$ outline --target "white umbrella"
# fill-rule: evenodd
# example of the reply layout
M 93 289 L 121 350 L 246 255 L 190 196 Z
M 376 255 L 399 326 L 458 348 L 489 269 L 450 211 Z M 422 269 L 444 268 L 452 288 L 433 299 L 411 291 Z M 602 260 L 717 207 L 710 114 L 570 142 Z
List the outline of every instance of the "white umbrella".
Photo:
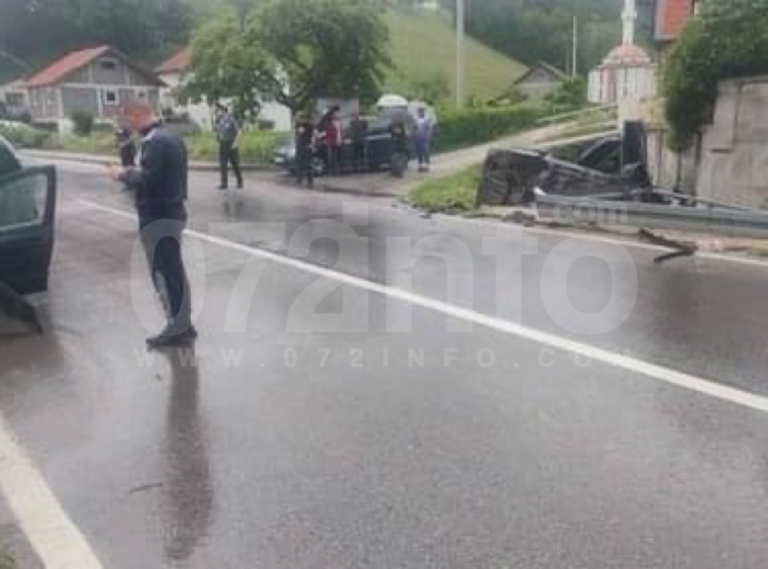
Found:
M 380 108 L 392 108 L 401 107 L 408 108 L 408 101 L 403 97 L 399 95 L 393 94 L 388 94 L 381 97 L 377 103 L 376 106 Z

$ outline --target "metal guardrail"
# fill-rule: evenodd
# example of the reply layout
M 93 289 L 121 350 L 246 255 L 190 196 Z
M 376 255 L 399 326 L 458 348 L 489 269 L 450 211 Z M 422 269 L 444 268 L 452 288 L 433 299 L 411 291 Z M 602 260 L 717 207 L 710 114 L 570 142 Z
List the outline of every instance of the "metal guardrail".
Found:
M 624 226 L 662 230 L 676 230 L 690 232 L 714 233 L 722 236 L 764 239 L 768 238 L 768 214 L 753 210 L 729 209 L 722 207 L 705 208 L 593 199 L 586 197 L 572 197 L 548 195 L 540 195 L 535 199 L 539 218 L 566 225 Z
M 540 125 L 552 125 L 563 121 L 567 121 L 571 119 L 583 117 L 603 113 L 618 112 L 618 104 L 607 104 L 609 105 L 590 106 L 570 112 L 541 118 L 536 123 Z

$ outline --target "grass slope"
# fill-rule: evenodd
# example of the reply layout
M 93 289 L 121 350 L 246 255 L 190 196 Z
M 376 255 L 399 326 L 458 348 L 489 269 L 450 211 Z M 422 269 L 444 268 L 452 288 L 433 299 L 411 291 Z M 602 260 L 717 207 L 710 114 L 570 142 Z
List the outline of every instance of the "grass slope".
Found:
M 391 33 L 392 55 L 395 66 L 386 83 L 386 90 L 397 92 L 406 91 L 413 81 L 425 77 L 431 77 L 438 73 L 445 77 L 451 89 L 451 101 L 455 101 L 455 70 L 456 36 L 449 20 L 440 14 L 419 11 L 389 10 L 385 18 Z M 494 97 L 505 91 L 527 69 L 524 65 L 502 54 L 467 36 L 465 44 L 466 56 L 466 94 L 477 96 L 482 100 Z

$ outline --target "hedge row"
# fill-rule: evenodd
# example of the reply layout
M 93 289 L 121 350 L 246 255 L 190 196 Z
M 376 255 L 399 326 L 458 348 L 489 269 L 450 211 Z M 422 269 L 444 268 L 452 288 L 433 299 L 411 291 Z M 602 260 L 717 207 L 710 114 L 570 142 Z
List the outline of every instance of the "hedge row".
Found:
M 486 143 L 530 128 L 545 114 L 541 107 L 530 104 L 522 104 L 513 107 L 505 108 L 487 108 L 471 109 L 460 111 L 450 111 L 439 116 L 435 139 L 435 151 L 440 153 Z
M 0 136 L 8 140 L 10 143 L 19 148 L 43 148 L 51 137 L 51 133 L 31 127 L 23 123 L 4 121 L 0 121 Z
M 240 160 L 244 163 L 254 165 L 268 165 L 271 161 L 274 151 L 290 139 L 290 133 L 280 133 L 269 131 L 247 131 L 241 135 L 239 143 Z M 189 151 L 190 159 L 195 160 L 218 160 L 218 144 L 215 137 L 212 133 L 202 133 L 184 137 Z
M 94 131 L 89 136 L 81 136 L 74 134 L 57 134 L 34 128 L 21 123 L 0 121 L 0 135 L 18 148 L 39 149 L 103 155 L 116 155 L 114 136 L 110 132 L 106 133 Z M 276 148 L 289 140 L 289 134 L 260 131 L 250 131 L 243 133 L 240 143 L 241 160 L 246 164 L 268 165 Z M 215 136 L 211 133 L 201 133 L 185 137 L 191 160 L 213 161 L 218 160 L 218 146 Z

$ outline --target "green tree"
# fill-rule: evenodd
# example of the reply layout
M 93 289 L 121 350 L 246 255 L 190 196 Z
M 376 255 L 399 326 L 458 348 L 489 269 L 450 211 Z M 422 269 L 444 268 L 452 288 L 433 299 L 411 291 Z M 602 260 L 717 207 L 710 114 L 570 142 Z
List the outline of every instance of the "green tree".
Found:
M 663 82 L 666 99 L 666 115 L 672 131 L 671 146 L 678 151 L 689 147 L 703 127 L 711 120 L 717 97 L 717 84 L 721 79 L 768 72 L 768 61 L 765 56 L 768 51 L 768 0 L 730 0 L 726 3 L 715 0 L 703 0 L 699 17 L 689 23 L 671 52 L 664 69 Z
M 131 55 L 149 59 L 186 40 L 192 25 L 192 14 L 185 0 L 1 0 L 0 4 L 0 51 L 5 51 L 20 59 L 41 63 L 66 51 L 102 43 L 111 45 Z
M 554 114 L 570 112 L 586 106 L 588 102 L 587 93 L 587 82 L 581 77 L 576 77 L 562 82 L 557 89 L 544 98 L 550 113 Z
M 193 78 L 183 90 L 183 96 L 214 101 L 226 98 L 234 99 L 240 115 L 258 113 L 258 99 L 266 95 L 295 111 L 309 108 L 314 100 L 321 97 L 356 97 L 368 102 L 377 97 L 386 66 L 390 65 L 388 30 L 382 19 L 382 4 L 376 0 L 272 0 L 250 13 L 244 32 L 240 31 L 235 20 L 228 18 L 206 25 L 194 35 L 192 63 Z

